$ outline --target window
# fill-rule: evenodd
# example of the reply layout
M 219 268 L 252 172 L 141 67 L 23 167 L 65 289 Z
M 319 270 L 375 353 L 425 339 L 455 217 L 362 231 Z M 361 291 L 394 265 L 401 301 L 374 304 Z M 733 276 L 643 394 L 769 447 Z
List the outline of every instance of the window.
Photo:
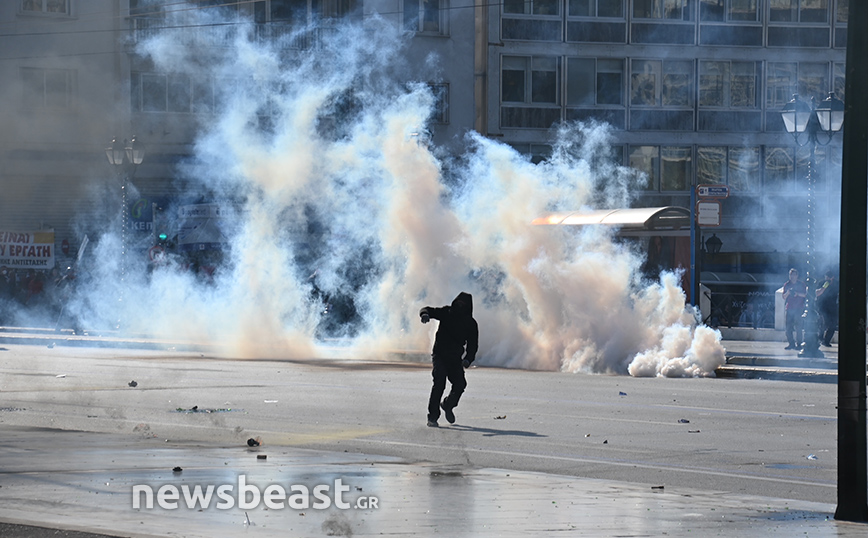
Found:
M 686 191 L 691 184 L 692 174 L 692 151 L 691 147 L 661 147 L 661 191 Z
M 760 173 L 760 154 L 759 147 L 733 147 L 729 149 L 728 172 L 728 184 L 734 191 L 741 192 L 758 192 Z
M 502 101 L 518 103 L 537 103 L 558 104 L 558 59 L 554 57 L 519 57 L 503 56 L 502 73 Z
M 630 167 L 643 172 L 647 180 L 643 187 L 647 191 L 678 191 L 686 191 L 691 184 L 692 172 L 692 148 L 688 146 L 683 147 L 635 146 L 630 148 Z
M 572 106 L 609 105 L 624 106 L 624 100 L 623 75 L 624 77 L 624 60 L 601 59 L 567 58 L 567 104 Z
M 754 22 L 759 21 L 759 4 L 758 0 L 701 0 L 700 7 L 700 18 L 703 21 L 716 22 Z
M 645 174 L 645 183 L 641 186 L 643 190 L 650 191 L 656 190 L 659 183 L 659 146 L 636 146 L 630 148 L 629 166 Z
M 624 14 L 623 7 L 623 0 L 568 0 L 568 13 L 570 16 L 591 17 L 600 17 L 623 18 Z
M 440 123 L 444 124 L 449 122 L 448 110 L 449 96 L 449 83 L 430 83 L 429 87 L 435 99 L 431 115 L 431 121 L 435 123 Z
M 183 74 L 133 73 L 131 79 L 131 101 L 133 110 L 147 112 L 170 112 L 175 113 L 208 112 L 213 111 L 213 95 L 210 83 L 193 82 L 190 76 Z
M 167 109 L 167 76 L 156 74 L 142 74 L 141 77 L 142 110 L 148 112 L 165 112 Z
M 794 152 L 794 148 L 766 147 L 765 150 L 764 169 L 765 173 L 764 182 L 764 190 L 771 192 L 793 192 L 794 184 L 793 180 L 795 164 Z
M 758 75 L 760 67 L 757 62 L 701 61 L 699 67 L 699 106 L 707 107 L 756 108 L 757 104 Z
M 307 24 L 310 18 L 334 19 L 346 17 L 355 14 L 359 14 L 358 8 L 359 2 L 355 0 L 255 0 L 253 4 L 253 21 L 261 25 L 273 22 L 295 24 Z M 239 13 L 243 13 L 248 0 L 207 0 L 221 6 L 221 9 L 232 8 Z M 280 30 L 266 30 L 260 29 L 260 33 L 280 34 Z
M 727 154 L 727 148 L 719 146 L 702 146 L 697 148 L 697 182 L 700 184 L 726 184 Z
M 22 101 L 24 108 L 32 110 L 46 109 L 55 110 L 66 110 L 71 108 L 72 103 L 75 74 L 72 70 L 21 68 L 22 92 Z
M 210 80 L 204 81 L 199 81 L 193 80 L 191 90 L 191 112 L 196 113 L 212 113 L 214 110 L 214 97 L 213 86 Z
M 828 0 L 769 0 L 769 22 L 776 22 L 828 23 L 829 19 L 829 9 Z
M 833 90 L 838 98 L 846 102 L 845 95 L 845 64 L 841 63 L 835 63 L 833 67 Z
M 403 10 L 404 28 L 409 31 L 440 34 L 446 34 L 446 25 L 448 13 L 446 0 L 403 0 Z
M 758 192 L 760 182 L 760 147 L 753 147 L 699 146 L 697 150 L 697 183 L 728 184 L 734 192 Z
M 845 23 L 848 21 L 849 13 L 849 0 L 838 0 L 837 4 L 836 17 L 836 21 L 839 23 Z
M 507 14 L 521 14 L 544 15 L 559 15 L 560 2 L 557 0 L 503 0 L 503 12 Z
M 792 99 L 793 94 L 797 94 L 801 99 L 810 100 L 813 96 L 818 102 L 826 98 L 831 87 L 829 77 L 829 65 L 825 63 L 804 62 L 800 63 L 788 62 L 770 62 L 767 71 L 767 87 L 766 108 L 778 110 Z
M 70 15 L 70 0 L 21 0 L 21 11 L 25 13 L 40 13 L 66 15 Z
M 633 18 L 679 20 L 691 20 L 690 8 L 688 0 L 633 0 Z
M 535 165 L 550 159 L 552 155 L 552 147 L 548 145 L 534 144 L 510 144 L 516 151 L 525 156 Z
M 631 104 L 639 106 L 692 106 L 692 93 L 693 65 L 691 61 L 634 60 L 632 64 L 631 81 Z

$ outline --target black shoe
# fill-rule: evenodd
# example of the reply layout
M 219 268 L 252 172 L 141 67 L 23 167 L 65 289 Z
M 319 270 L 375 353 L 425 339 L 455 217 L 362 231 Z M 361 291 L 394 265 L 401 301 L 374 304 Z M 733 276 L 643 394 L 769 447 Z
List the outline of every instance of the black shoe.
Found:
M 793 350 L 798 348 L 796 347 L 791 344 L 791 345 L 786 346 L 784 349 L 787 350 Z
M 455 424 L 455 416 L 453 412 L 451 407 L 446 407 L 445 400 L 439 405 L 444 411 L 445 416 L 447 421 L 451 424 Z
M 435 427 L 433 428 L 439 427 L 439 425 L 437 421 L 428 420 L 427 422 L 427 426 L 430 427 Z

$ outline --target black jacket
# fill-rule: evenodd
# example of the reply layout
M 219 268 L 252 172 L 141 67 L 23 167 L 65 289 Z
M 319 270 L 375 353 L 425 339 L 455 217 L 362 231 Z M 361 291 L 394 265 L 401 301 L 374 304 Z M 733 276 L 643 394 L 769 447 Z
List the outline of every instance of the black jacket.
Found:
M 463 358 L 470 362 L 474 361 L 478 348 L 478 324 L 472 316 L 472 295 L 462 291 L 453 301 L 451 305 L 437 308 L 428 306 L 424 307 L 420 310 L 420 316 L 427 314 L 429 317 L 440 321 L 436 336 L 432 354 L 443 358 L 460 360 L 466 349 L 466 354 Z

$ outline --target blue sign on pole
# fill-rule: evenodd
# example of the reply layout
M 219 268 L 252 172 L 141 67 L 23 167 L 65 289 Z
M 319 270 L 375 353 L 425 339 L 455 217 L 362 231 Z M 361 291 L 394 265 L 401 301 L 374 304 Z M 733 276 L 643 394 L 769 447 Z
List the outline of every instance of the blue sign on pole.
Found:
M 699 185 L 696 190 L 699 197 L 704 198 L 727 198 L 729 195 L 729 187 L 726 185 Z

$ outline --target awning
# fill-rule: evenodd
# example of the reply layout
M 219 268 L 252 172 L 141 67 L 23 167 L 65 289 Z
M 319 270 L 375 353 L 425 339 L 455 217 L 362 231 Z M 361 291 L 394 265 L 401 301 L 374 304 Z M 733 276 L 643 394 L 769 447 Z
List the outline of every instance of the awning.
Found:
M 653 235 L 668 236 L 686 236 L 690 234 L 690 211 L 686 208 L 675 206 L 665 206 L 648 208 L 630 208 L 551 213 L 537 218 L 532 221 L 532 225 L 561 225 L 576 226 L 599 225 L 613 226 L 619 228 L 619 234 L 623 236 L 649 236 Z

